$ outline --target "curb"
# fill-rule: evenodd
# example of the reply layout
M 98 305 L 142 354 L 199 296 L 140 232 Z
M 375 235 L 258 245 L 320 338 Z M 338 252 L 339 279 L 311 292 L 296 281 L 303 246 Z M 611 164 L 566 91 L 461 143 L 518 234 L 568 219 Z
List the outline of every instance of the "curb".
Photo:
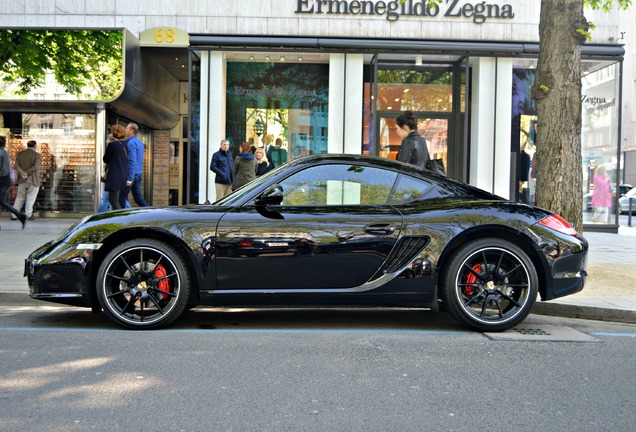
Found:
M 580 319 L 631 324 L 636 324 L 636 310 L 616 309 L 558 303 L 541 302 L 537 302 L 530 313 L 541 315 Z M 64 306 L 64 305 L 32 299 L 27 293 L 9 292 L 11 293 L 0 293 L 0 306 Z
M 591 306 L 584 306 L 559 303 L 537 302 L 530 313 L 542 315 L 581 319 L 622 323 L 631 324 L 636 324 L 636 310 L 603 308 Z

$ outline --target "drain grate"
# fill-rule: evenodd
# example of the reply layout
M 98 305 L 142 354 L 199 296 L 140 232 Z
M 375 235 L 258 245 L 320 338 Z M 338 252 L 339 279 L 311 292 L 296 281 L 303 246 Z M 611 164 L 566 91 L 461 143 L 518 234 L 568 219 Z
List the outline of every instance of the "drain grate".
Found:
M 513 330 L 518 332 L 523 335 L 544 336 L 550 336 L 550 333 L 542 329 L 529 329 L 531 328 L 526 329 L 518 328 L 513 329 Z
M 536 341 L 571 342 L 597 342 L 598 340 L 587 334 L 565 326 L 546 325 L 536 326 L 525 326 L 521 325 L 507 331 L 498 333 L 482 333 L 492 340 L 503 341 Z

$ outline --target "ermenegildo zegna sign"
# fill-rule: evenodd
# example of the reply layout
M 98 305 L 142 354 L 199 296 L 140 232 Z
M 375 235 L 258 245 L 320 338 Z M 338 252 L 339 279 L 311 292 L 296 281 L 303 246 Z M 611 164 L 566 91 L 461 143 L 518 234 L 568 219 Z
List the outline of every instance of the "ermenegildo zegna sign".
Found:
M 440 16 L 452 18 L 470 18 L 474 23 L 481 24 L 490 19 L 511 19 L 516 17 L 511 5 L 507 4 L 502 5 L 485 2 L 464 3 L 459 0 L 445 0 L 445 4 L 441 5 L 424 0 L 407 0 L 403 3 L 397 0 L 387 1 L 341 0 L 297 0 L 296 14 L 322 14 L 345 15 L 372 15 L 385 16 L 388 21 L 397 21 L 401 16 L 424 17 L 436 17 Z

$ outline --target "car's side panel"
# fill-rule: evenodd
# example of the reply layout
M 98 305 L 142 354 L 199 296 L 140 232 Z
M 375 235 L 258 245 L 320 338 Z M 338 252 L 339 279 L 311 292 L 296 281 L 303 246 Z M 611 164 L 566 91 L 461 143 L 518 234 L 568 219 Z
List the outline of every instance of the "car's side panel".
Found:
M 384 262 L 398 239 L 402 223 L 402 216 L 392 206 L 351 206 L 305 207 L 273 206 L 267 210 L 254 206 L 244 206 L 227 213 L 221 220 L 218 227 L 216 249 L 216 268 L 219 290 L 341 289 L 361 286 L 371 278 Z

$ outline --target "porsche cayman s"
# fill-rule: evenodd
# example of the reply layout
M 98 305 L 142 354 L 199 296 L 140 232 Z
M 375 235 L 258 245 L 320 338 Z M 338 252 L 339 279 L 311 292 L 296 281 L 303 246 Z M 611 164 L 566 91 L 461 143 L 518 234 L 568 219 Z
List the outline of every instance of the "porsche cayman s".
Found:
M 538 296 L 544 301 L 578 292 L 585 286 L 588 243 L 560 216 L 539 208 L 511 202 L 460 182 L 398 162 L 374 157 L 345 155 L 316 155 L 294 160 L 270 172 L 211 205 L 129 209 L 88 216 L 33 252 L 24 262 L 32 298 L 101 310 L 116 323 L 132 329 L 154 329 L 169 325 L 188 309 L 197 305 L 266 307 L 358 306 L 442 308 L 467 327 L 481 331 L 502 331 L 520 324 L 530 312 Z

